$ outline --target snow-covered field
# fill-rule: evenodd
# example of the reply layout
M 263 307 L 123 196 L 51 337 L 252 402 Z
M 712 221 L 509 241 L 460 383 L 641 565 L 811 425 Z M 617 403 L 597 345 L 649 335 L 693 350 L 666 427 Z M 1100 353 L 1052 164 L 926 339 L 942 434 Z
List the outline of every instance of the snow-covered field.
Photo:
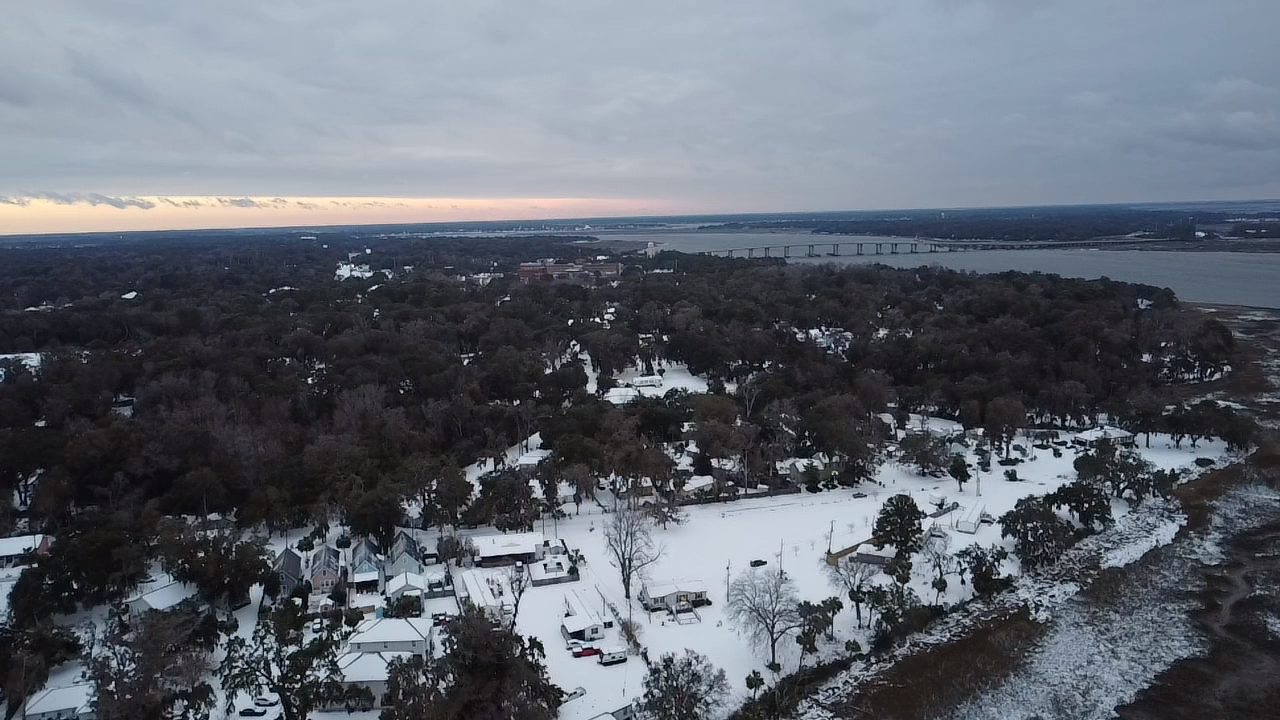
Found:
M 1207 652 L 1209 645 L 1192 612 L 1201 605 L 1196 595 L 1203 586 L 1203 566 L 1222 562 L 1221 541 L 1258 523 L 1257 504 L 1278 505 L 1280 493 L 1264 488 L 1243 487 L 1232 490 L 1216 503 L 1213 521 L 1207 533 L 1187 535 L 1170 548 L 1171 560 L 1133 569 L 1115 589 L 1115 597 L 1092 601 L 1074 597 L 1055 614 L 1048 634 L 1019 671 L 1003 683 L 956 708 L 950 717 L 974 720 L 1016 717 L 1039 717 L 1057 720 L 1101 720 L 1115 716 L 1115 708 L 1129 701 L 1175 661 Z M 1280 636 L 1280 623 L 1266 625 Z
M 797 586 L 801 599 L 816 601 L 841 593 L 830 585 L 823 560 L 832 531 L 838 542 L 847 538 L 866 539 L 882 502 L 895 493 L 909 493 L 923 509 L 931 510 L 930 497 L 944 496 L 962 508 L 935 521 L 950 533 L 954 550 L 971 543 L 1012 545 L 1001 540 L 999 525 L 984 525 L 972 536 L 951 531 L 951 517 L 964 517 L 967 508 L 977 505 L 997 517 L 1026 495 L 1047 493 L 1073 478 L 1074 452 L 1068 448 L 1060 459 L 1045 450 L 1017 467 L 1022 482 L 1007 482 L 998 471 L 983 476 L 980 497 L 976 481 L 959 493 L 953 480 L 921 477 L 898 465 L 888 464 L 879 473 L 880 486 L 686 507 L 687 523 L 655 531 L 655 539 L 665 547 L 664 557 L 645 574 L 651 583 L 696 579 L 706 584 L 712 606 L 699 609 L 701 623 L 680 625 L 664 621 L 658 613 L 650 619 L 637 603 L 624 603 L 620 579 L 610 564 L 601 531 L 609 516 L 584 503 L 582 515 L 559 521 L 557 531 L 548 524 L 546 534 L 566 539 L 570 547 L 580 549 L 587 560 L 579 583 L 530 589 L 522 602 L 518 624 L 520 632 L 540 638 L 548 650 L 548 665 L 554 681 L 568 689 L 584 686 L 588 695 L 565 705 L 562 718 L 585 718 L 622 706 L 641 692 L 641 661 L 637 658 L 616 667 L 599 667 L 592 658 L 573 658 L 566 650 L 558 628 L 564 592 L 571 589 L 612 602 L 624 616 L 631 613 L 642 624 L 641 642 L 652 656 L 691 648 L 706 655 L 729 675 L 735 704 L 747 697 L 743 679 L 754 668 L 769 678 L 766 649 L 753 647 L 744 634 L 724 617 L 726 581 L 746 569 L 752 560 L 766 560 L 773 569 L 779 561 Z M 1188 467 L 1196 457 L 1218 458 L 1226 452 L 1222 443 L 1201 443 L 1200 447 L 1175 449 L 1166 437 L 1153 436 L 1151 449 L 1140 448 L 1141 453 L 1158 468 Z M 1133 534 L 1134 550 L 1114 550 L 1103 562 L 1118 565 L 1139 558 L 1143 552 L 1172 538 L 1177 522 L 1162 522 Z M 837 642 L 825 644 L 828 655 L 843 650 L 844 640 L 853 638 L 865 644 L 867 633 L 856 628 L 852 609 L 846 609 L 837 620 Z M 785 674 L 796 670 L 800 648 L 789 638 L 779 643 L 779 659 Z M 933 600 L 927 569 L 918 561 L 913 587 L 922 599 Z M 970 589 L 953 581 L 943 602 L 961 601 Z M 615 631 L 602 644 L 621 643 Z M 1116 503 L 1116 515 L 1126 513 L 1126 504 Z M 1018 563 L 1011 559 L 1006 569 L 1014 572 Z

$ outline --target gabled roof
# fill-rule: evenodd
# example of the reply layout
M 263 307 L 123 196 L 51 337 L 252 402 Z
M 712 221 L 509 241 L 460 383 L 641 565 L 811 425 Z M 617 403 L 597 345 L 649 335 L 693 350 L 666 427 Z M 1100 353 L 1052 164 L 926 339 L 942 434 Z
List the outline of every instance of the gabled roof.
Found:
M 386 591 L 389 595 L 393 595 L 402 590 L 425 590 L 427 586 L 427 580 L 422 575 L 406 572 L 398 575 L 389 580 L 386 585 Z
M 349 645 L 372 643 L 412 642 L 428 640 L 431 634 L 432 624 L 431 619 L 415 618 L 376 618 L 362 622 L 348 641 Z
M 580 632 L 592 626 L 602 625 L 600 619 L 591 607 L 584 602 L 577 592 L 572 590 L 564 594 L 565 604 L 569 614 L 562 618 L 562 625 L 569 633 Z
M 141 610 L 166 610 L 174 607 L 192 597 L 195 593 L 195 589 L 179 582 L 175 581 L 137 595 L 126 602 L 131 605 L 141 605 Z
M 18 556 L 35 550 L 44 540 L 45 536 L 40 534 L 0 538 L 0 557 L 7 557 Z
M 358 565 L 368 562 L 372 562 L 376 564 L 379 553 L 379 548 L 369 537 L 363 537 L 352 546 L 352 561 L 354 565 Z
M 341 566 L 341 557 L 339 551 L 334 547 L 327 545 L 322 545 L 313 552 L 311 559 L 311 567 L 310 574 L 314 576 L 327 569 L 336 574 L 339 573 Z
M 87 683 L 68 686 L 44 689 L 27 700 L 26 715 L 64 712 L 71 711 L 77 714 L 84 714 L 92 711 L 92 702 L 94 698 L 93 686 Z
M 706 584 L 699 580 L 681 580 L 652 585 L 645 585 L 644 590 L 648 598 L 660 598 L 677 593 L 706 593 Z
M 344 682 L 379 682 L 386 681 L 388 677 L 387 667 L 393 659 L 412 657 L 412 653 L 406 652 L 381 652 L 377 653 L 349 653 L 339 657 L 337 662 L 342 671 Z
M 298 579 L 302 578 L 302 557 L 292 548 L 284 548 L 277 557 L 273 565 L 274 570 L 278 573 L 283 573 L 288 575 L 293 578 Z
M 403 530 L 397 533 L 390 552 L 389 558 L 393 560 L 406 553 L 410 555 L 416 560 L 419 554 L 419 544 L 416 540 Z

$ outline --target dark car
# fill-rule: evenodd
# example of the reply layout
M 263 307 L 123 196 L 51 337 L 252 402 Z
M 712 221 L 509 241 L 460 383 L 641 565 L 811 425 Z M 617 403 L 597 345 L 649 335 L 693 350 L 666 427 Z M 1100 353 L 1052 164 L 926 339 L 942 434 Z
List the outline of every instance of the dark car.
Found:
M 240 710 L 238 714 L 243 717 L 261 717 L 266 715 L 268 711 L 266 709 L 258 707 L 247 707 Z

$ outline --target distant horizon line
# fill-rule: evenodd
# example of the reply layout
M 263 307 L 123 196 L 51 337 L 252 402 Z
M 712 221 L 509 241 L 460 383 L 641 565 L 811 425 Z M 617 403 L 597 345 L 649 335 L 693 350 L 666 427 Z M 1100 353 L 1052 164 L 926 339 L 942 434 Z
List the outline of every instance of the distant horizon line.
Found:
M 535 224 L 549 230 L 557 226 L 581 225 L 631 222 L 667 223 L 743 219 L 800 219 L 834 215 L 858 215 L 872 213 L 890 213 L 955 212 L 993 210 L 1016 210 L 1125 207 L 1134 209 L 1175 208 L 1198 206 L 1241 206 L 1274 204 L 1280 212 L 1280 197 L 1239 200 L 1194 200 L 1095 202 L 1013 205 L 981 205 L 811 210 L 697 212 L 672 212 L 656 214 L 630 214 L 625 212 L 591 215 L 570 215 L 550 217 L 518 216 L 485 219 L 471 218 L 304 224 L 291 223 L 275 224 L 214 225 L 195 227 L 167 227 L 93 230 L 85 229 L 0 232 L 1 239 L 147 235 L 178 232 L 193 233 L 242 232 L 255 233 L 306 231 L 319 232 L 360 228 L 466 227 L 473 230 L 500 225 Z M 334 200 L 421 200 L 416 198 L 356 198 L 348 196 L 332 196 Z M 513 228 L 494 229 L 496 233 L 518 231 Z M 211 198 L 235 198 L 240 196 L 207 196 Z M 153 196 L 130 196 L 136 199 Z M 1255 209 L 1245 212 L 1267 212 Z

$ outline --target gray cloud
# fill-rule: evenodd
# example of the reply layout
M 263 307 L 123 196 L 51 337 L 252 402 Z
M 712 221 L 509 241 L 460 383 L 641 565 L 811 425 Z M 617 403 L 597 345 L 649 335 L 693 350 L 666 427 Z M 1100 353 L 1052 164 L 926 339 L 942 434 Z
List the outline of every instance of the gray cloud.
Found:
M 42 200 L 60 205 L 75 205 L 80 204 L 94 206 L 105 205 L 121 209 L 129 208 L 150 209 L 156 206 L 155 202 L 142 198 L 109 196 L 96 193 L 72 193 L 34 192 L 0 196 L 0 204 L 4 204 L 24 206 L 29 205 L 31 200 Z
M 83 203 L 141 196 L 213 195 L 223 207 L 281 207 L 287 195 L 640 197 L 695 202 L 712 211 L 1280 196 L 1280 52 L 1270 36 L 1280 20 L 1275 0 L 852 0 L 605 3 L 594 0 L 409 0 L 176 3 L 161 0 L 69 0 L 10 7 L 0 28 L 0 66 L 16 69 L 0 78 L 0 203 L 22 204 L 21 188 L 52 188 Z

